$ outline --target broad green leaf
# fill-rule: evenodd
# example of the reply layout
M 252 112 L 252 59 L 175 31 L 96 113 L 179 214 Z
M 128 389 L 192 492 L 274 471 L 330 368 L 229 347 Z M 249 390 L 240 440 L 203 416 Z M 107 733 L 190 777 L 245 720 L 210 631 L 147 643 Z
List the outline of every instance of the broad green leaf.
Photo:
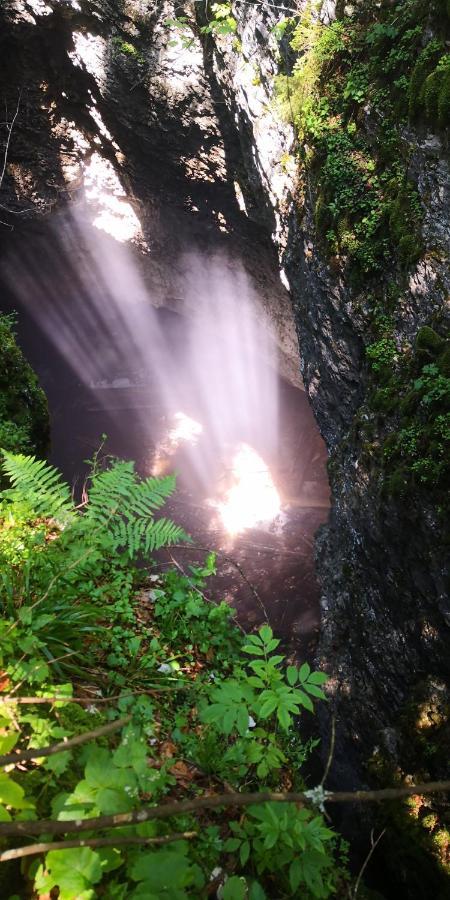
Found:
M 309 681 L 303 684 L 303 689 L 313 696 L 323 700 L 327 699 L 325 694 L 320 688 L 313 684 L 312 685 Z
M 244 867 L 249 858 L 250 852 L 250 845 L 249 841 L 244 841 L 241 846 L 240 851 L 240 864 Z
M 287 731 L 291 724 L 291 717 L 285 706 L 279 706 L 277 710 L 277 717 L 280 724 L 285 731 Z
M 298 671 L 297 667 L 293 666 L 288 666 L 286 673 L 287 680 L 289 684 L 289 685 L 293 686 L 296 682 L 298 678 Z
M 223 900 L 244 900 L 247 893 L 247 885 L 245 879 L 238 876 L 232 876 L 226 880 L 222 890 L 222 896 Z
M 26 800 L 23 788 L 12 780 L 9 776 L 2 772 L 0 772 L 0 803 L 19 809 L 29 808 L 34 805 Z
M 266 697 L 259 709 L 259 714 L 261 718 L 267 718 L 273 713 L 277 706 L 277 697 L 274 693 L 270 693 L 270 695 Z
M 241 844 L 241 840 L 238 838 L 228 838 L 225 842 L 224 847 L 225 851 L 230 852 L 235 852 L 239 848 Z
M 309 675 L 308 682 L 313 684 L 320 685 L 325 683 L 329 680 L 328 675 L 322 672 L 314 672 Z
M 302 867 L 301 863 L 299 859 L 294 859 L 290 866 L 289 871 L 289 881 L 291 889 L 294 893 L 296 891 L 301 881 L 302 877 Z
M 295 700 L 311 712 L 314 712 L 314 707 L 312 702 L 310 698 L 304 691 L 296 690 L 295 693 Z
M 247 645 L 242 648 L 244 652 L 245 652 L 251 655 L 262 656 L 264 656 L 264 650 L 262 646 L 260 645 Z
M 13 749 L 17 742 L 19 738 L 19 732 L 14 732 L 9 734 L 0 736 L 0 754 L 8 754 Z
M 58 886 L 60 900 L 72 900 L 81 896 L 95 896 L 90 891 L 91 887 L 99 882 L 103 876 L 99 854 L 87 847 L 54 851 L 50 851 L 46 856 L 45 864 L 46 874 L 41 866 L 40 868 L 35 887 L 42 892 L 51 890 L 54 886 Z
M 273 632 L 271 627 L 265 624 L 259 630 L 259 634 L 265 645 L 273 638 Z
M 307 662 L 306 662 L 300 667 L 299 674 L 299 680 L 302 682 L 308 679 L 309 676 L 311 672 L 311 668 Z
M 266 900 L 266 894 L 259 882 L 254 881 L 250 887 L 249 896 L 249 900 Z

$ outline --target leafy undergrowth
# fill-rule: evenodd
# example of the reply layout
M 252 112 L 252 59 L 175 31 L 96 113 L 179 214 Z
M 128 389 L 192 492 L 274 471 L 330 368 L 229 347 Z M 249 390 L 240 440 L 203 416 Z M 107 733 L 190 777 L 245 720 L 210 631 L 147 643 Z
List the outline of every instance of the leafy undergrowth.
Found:
M 88 500 L 77 509 L 55 470 L 30 458 L 4 453 L 4 469 L 14 486 L 3 494 L 0 509 L 1 622 L 0 785 L 0 890 L 3 897 L 115 898 L 176 899 L 216 896 L 225 900 L 340 896 L 346 889 L 345 846 L 316 809 L 289 803 L 261 802 L 242 807 L 233 795 L 271 790 L 303 790 L 302 766 L 318 742 L 301 740 L 298 716 L 313 713 L 315 703 L 322 700 L 325 674 L 288 665 L 268 624 L 248 637 L 232 622 L 233 611 L 226 603 L 210 604 L 204 594 L 204 581 L 214 570 L 213 555 L 200 567 L 160 572 L 153 566 L 136 566 L 155 548 L 187 538 L 173 523 L 153 517 L 174 486 L 173 479 L 139 479 L 130 463 L 113 462 L 103 469 L 95 458 L 87 490 Z M 160 817 L 156 808 L 184 800 L 185 807 Z M 225 794 L 228 802 L 214 808 L 206 807 L 214 794 Z M 68 740 L 68 745 L 51 754 L 43 749 Z M 119 814 L 132 817 L 115 823 L 105 817 Z M 16 824 L 16 836 L 4 834 Z

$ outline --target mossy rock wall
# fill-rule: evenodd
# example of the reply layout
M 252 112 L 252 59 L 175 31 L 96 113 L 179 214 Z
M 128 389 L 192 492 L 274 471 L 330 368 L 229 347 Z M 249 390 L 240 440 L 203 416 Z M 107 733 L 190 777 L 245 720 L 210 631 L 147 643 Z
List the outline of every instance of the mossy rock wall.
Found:
M 36 376 L 17 343 L 14 332 L 14 318 L 10 316 L 0 316 L 0 447 L 11 451 L 45 455 L 49 442 L 49 421 L 47 401 L 44 392 L 40 387 Z

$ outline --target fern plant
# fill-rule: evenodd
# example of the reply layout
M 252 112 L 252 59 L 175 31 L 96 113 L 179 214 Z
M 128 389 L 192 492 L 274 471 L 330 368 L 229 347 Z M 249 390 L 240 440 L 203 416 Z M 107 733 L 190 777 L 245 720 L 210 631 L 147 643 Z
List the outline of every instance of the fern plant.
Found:
M 12 484 L 12 489 L 3 492 L 3 496 L 17 503 L 22 504 L 30 513 L 36 516 L 61 520 L 74 515 L 74 509 L 69 488 L 57 470 L 43 460 L 39 460 L 32 456 L 26 456 L 22 454 L 16 454 L 3 450 L 3 470 Z
M 3 492 L 3 499 L 23 507 L 30 518 L 53 519 L 66 530 L 70 529 L 89 538 L 90 543 L 103 542 L 108 536 L 113 551 L 125 551 L 131 559 L 177 542 L 189 540 L 183 529 L 167 518 L 154 519 L 154 514 L 174 491 L 176 482 L 175 476 L 141 479 L 135 471 L 133 462 L 114 461 L 110 467 L 101 471 L 95 470 L 91 476 L 86 507 L 81 511 L 76 509 L 68 486 L 54 467 L 34 457 L 2 451 L 3 469 L 13 487 Z

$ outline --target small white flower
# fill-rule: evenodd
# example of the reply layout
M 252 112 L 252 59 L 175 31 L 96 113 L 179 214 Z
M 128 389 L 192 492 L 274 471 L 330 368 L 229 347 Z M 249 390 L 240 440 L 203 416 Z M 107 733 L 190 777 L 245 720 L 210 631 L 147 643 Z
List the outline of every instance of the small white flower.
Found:
M 250 729 L 256 727 L 256 722 L 253 718 L 252 716 L 249 716 L 248 724 L 248 728 Z
M 98 713 L 98 709 L 95 705 L 91 704 L 86 707 L 86 711 L 91 714 L 95 714 Z
M 157 671 L 166 674 L 170 673 L 172 670 L 170 665 L 166 663 L 162 663 L 158 668 Z

